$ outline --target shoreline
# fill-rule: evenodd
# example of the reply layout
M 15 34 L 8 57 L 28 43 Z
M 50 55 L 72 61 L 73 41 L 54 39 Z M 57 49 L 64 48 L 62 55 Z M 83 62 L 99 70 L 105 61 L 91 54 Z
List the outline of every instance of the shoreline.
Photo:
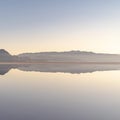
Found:
M 120 64 L 120 62 L 0 62 L 0 65 L 10 65 L 8 64 L 13 65 L 21 65 L 24 64 L 22 65 L 33 64 Z

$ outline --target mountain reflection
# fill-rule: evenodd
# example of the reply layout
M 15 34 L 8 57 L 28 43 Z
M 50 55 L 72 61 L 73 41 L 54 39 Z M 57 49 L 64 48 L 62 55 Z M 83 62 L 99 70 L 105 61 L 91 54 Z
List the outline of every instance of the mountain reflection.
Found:
M 16 64 L 0 64 L 0 75 L 4 75 L 10 71 L 12 69 L 17 69 L 21 66 L 22 67 L 24 65 Z M 24 67 L 26 66 L 25 64 Z
M 59 63 L 60 64 L 56 63 L 42 63 L 40 64 L 1 64 L 0 67 L 0 75 L 4 75 L 12 69 L 18 69 L 22 71 L 28 71 L 43 72 L 54 72 L 52 73 L 57 72 L 70 73 L 74 73 L 73 74 L 75 73 L 78 74 L 82 73 L 86 73 L 98 71 L 102 71 L 115 70 L 120 70 L 120 64 L 79 64 Z

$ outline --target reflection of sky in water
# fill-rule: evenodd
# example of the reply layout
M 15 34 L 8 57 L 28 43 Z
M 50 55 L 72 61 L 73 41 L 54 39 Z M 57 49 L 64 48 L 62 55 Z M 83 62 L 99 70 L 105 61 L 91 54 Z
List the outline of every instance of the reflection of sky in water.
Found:
M 2 120 L 113 120 L 117 120 L 120 118 L 119 114 L 120 108 L 120 102 L 119 104 L 120 98 L 120 71 L 98 72 L 82 74 L 54 73 L 43 73 L 29 72 L 25 72 L 17 70 L 12 70 L 4 76 L 0 76 L 0 118 Z

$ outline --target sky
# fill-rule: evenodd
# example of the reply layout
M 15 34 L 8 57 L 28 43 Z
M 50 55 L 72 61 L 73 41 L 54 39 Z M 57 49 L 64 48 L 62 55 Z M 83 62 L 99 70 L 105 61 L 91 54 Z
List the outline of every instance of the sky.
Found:
M 32 52 L 55 51 L 67 51 L 74 50 L 87 51 L 91 51 L 99 53 L 115 53 L 120 54 L 120 1 L 118 0 L 0 0 L 0 48 L 8 50 L 11 54 L 17 54 L 25 52 Z

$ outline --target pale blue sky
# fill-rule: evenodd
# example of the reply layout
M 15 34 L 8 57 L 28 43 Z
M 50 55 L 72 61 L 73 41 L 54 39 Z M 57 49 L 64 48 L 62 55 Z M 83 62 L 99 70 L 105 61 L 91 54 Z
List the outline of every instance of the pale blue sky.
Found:
M 23 52 L 28 52 L 49 51 L 56 51 L 83 50 L 97 52 L 120 53 L 120 1 L 118 0 L 0 0 L 0 47 L 9 50 L 13 54 L 17 54 Z

